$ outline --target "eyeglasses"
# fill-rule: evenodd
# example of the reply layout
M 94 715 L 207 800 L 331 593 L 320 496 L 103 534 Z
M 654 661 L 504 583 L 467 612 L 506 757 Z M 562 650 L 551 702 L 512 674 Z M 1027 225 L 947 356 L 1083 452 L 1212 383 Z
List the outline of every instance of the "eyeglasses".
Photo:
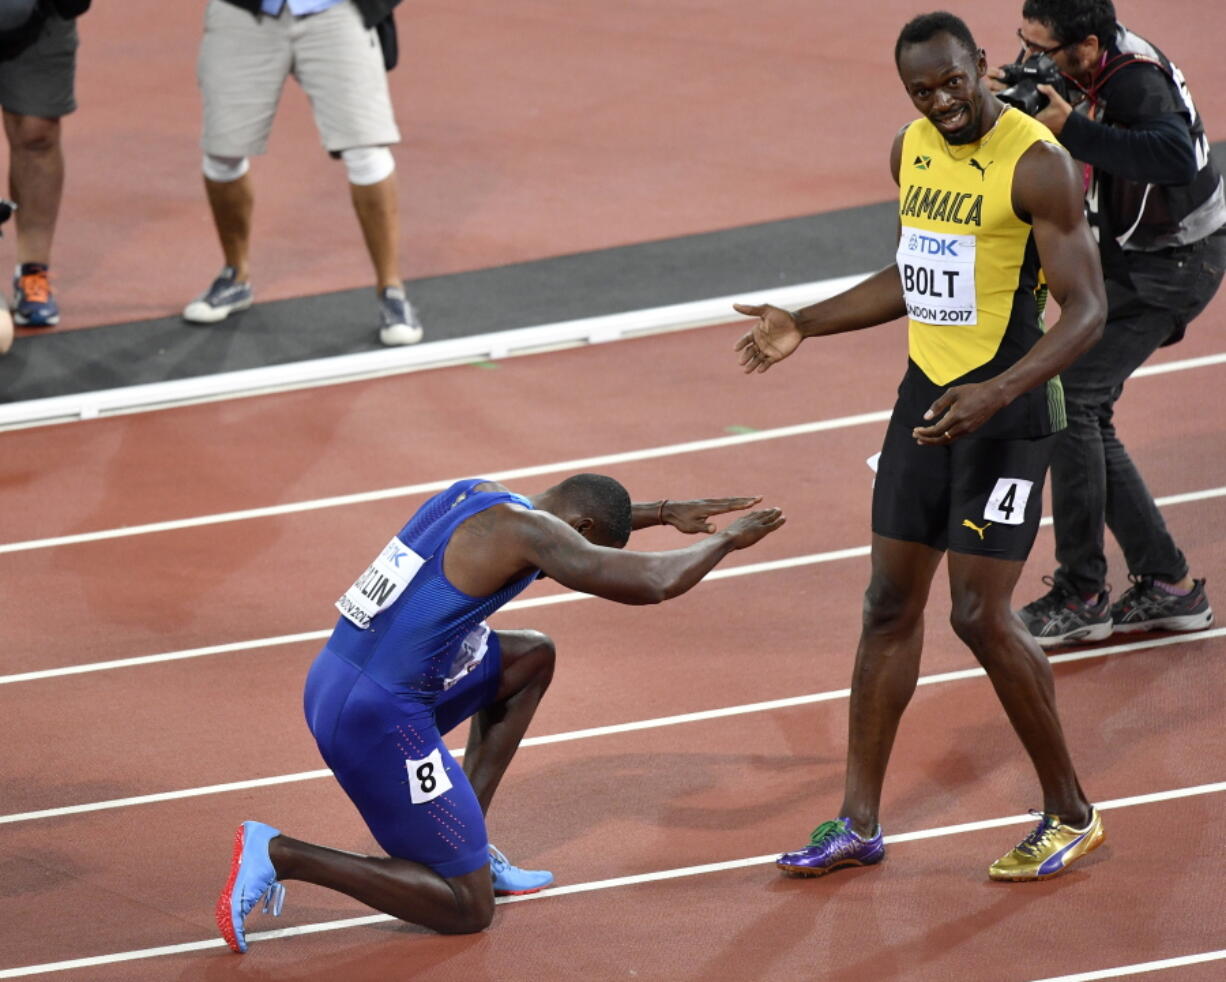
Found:
M 1050 57 L 1053 54 L 1080 42 L 1076 41 L 1066 42 L 1062 44 L 1045 48 L 1027 39 L 1023 34 L 1021 28 L 1018 28 L 1016 33 L 1023 46 L 1023 53 L 1028 53 L 1034 55 L 1046 55 Z

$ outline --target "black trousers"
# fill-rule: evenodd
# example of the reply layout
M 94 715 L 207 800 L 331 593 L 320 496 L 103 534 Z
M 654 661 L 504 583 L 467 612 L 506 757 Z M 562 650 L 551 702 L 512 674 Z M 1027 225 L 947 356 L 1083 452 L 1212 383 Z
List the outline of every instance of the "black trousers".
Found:
M 1188 574 L 1188 562 L 1173 540 L 1152 497 L 1115 429 L 1113 414 L 1126 380 L 1157 348 L 1181 337 L 1187 324 L 1202 311 L 1216 293 L 1226 268 L 1226 228 L 1200 242 L 1164 252 L 1129 255 L 1131 285 L 1108 282 L 1109 312 L 1103 338 L 1061 375 L 1066 396 L 1068 425 L 1056 443 L 1050 467 L 1058 579 L 1086 596 L 1107 586 L 1107 565 L 1104 553 L 1104 525 L 1110 529 L 1123 550 L 1130 574 L 1174 582 Z

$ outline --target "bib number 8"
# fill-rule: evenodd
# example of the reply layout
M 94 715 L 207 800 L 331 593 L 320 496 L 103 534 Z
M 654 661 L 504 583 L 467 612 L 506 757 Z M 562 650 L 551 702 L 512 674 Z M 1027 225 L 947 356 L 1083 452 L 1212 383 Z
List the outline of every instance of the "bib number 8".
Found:
M 406 760 L 406 765 L 411 801 L 414 805 L 426 803 L 446 793 L 453 786 L 447 774 L 440 750 L 436 747 L 427 757 L 417 760 Z

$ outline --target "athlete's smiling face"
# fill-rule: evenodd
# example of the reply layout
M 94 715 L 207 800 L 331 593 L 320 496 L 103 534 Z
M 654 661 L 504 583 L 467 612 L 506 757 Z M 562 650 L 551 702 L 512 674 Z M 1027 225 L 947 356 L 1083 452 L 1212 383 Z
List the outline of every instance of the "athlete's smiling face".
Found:
M 915 107 L 935 125 L 949 144 L 956 145 L 974 142 L 985 133 L 984 116 L 987 92 L 981 82 L 987 71 L 985 54 L 981 50 L 974 54 L 968 51 L 960 41 L 948 33 L 939 33 L 927 41 L 904 45 L 899 53 L 898 66 L 899 75 Z

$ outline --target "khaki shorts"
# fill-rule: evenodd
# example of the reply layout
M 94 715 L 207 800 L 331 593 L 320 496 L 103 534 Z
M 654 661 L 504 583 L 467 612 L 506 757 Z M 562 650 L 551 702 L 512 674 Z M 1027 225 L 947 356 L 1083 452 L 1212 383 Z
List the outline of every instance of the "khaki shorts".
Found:
M 14 58 L 0 61 L 0 105 L 7 111 L 20 115 L 57 119 L 74 111 L 77 107 L 74 95 L 75 66 L 78 37 L 75 20 L 64 20 L 51 13 L 47 18 L 36 41 Z
M 379 41 L 374 30 L 365 28 L 355 3 L 345 0 L 320 13 L 299 17 L 291 14 L 287 3 L 277 17 L 260 17 L 220 0 L 210 0 L 206 13 L 197 74 L 204 101 L 203 150 L 220 157 L 245 157 L 264 153 L 286 76 L 294 76 L 309 97 L 324 148 L 331 153 L 358 147 L 385 146 L 399 142 Z

